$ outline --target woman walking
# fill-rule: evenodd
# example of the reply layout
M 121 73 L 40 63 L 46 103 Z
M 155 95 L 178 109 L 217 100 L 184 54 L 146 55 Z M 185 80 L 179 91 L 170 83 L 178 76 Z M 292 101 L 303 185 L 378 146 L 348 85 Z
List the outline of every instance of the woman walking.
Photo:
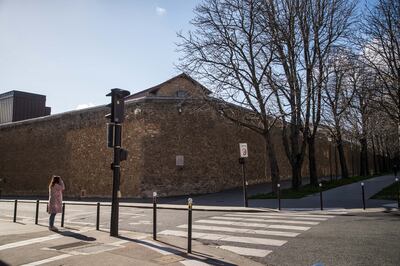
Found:
M 48 213 L 50 214 L 49 221 L 49 230 L 55 231 L 59 230 L 54 226 L 54 222 L 56 214 L 62 212 L 62 203 L 63 197 L 62 193 L 65 188 L 64 183 L 60 176 L 54 175 L 53 174 L 51 181 L 49 185 L 49 194 Z

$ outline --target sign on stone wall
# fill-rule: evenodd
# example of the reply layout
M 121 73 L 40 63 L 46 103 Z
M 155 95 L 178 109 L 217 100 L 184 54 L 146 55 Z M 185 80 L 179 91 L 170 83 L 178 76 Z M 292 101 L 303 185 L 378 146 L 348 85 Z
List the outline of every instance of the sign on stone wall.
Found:
M 240 158 L 247 158 L 248 156 L 248 150 L 247 143 L 239 143 L 240 151 Z
M 182 155 L 176 155 L 176 166 L 181 167 L 185 166 L 184 165 L 184 156 Z

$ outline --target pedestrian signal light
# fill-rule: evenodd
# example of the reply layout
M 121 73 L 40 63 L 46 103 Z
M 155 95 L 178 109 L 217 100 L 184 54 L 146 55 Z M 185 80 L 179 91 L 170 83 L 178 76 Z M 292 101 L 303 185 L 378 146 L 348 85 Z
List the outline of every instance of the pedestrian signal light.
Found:
M 112 123 L 122 123 L 124 120 L 124 98 L 130 95 L 129 91 L 116 88 L 110 90 L 112 91 L 105 96 L 111 96 L 111 103 L 106 106 L 111 108 L 111 113 L 106 115 L 107 116 L 105 117 L 110 119 Z

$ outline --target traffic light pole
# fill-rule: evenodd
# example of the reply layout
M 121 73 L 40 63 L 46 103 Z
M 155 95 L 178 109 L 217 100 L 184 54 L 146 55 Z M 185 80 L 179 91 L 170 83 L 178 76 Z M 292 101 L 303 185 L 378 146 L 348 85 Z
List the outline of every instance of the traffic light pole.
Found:
M 129 91 L 114 88 L 105 96 L 111 96 L 111 104 L 106 106 L 111 107 L 111 113 L 106 115 L 105 117 L 110 119 L 110 123 L 107 123 L 107 147 L 114 149 L 113 163 L 111 164 L 111 168 L 113 172 L 112 203 L 111 210 L 110 235 L 116 237 L 118 236 L 119 211 L 119 198 L 121 197 L 120 188 L 120 162 L 127 159 L 128 151 L 121 147 L 121 135 L 122 127 L 121 123 L 123 123 L 124 119 L 124 98 L 130 95 Z
M 121 135 L 121 124 L 115 122 L 114 129 L 115 127 L 114 136 L 114 160 L 112 165 L 113 171 L 113 186 L 112 197 L 111 218 L 110 231 L 110 235 L 116 237 L 118 236 L 119 209 L 120 175 L 120 165 Z

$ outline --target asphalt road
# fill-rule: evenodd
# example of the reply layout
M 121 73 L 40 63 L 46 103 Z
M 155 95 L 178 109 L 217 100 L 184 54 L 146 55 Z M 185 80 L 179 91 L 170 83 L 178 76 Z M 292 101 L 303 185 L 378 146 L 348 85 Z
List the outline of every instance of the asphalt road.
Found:
M 327 265 L 400 265 L 400 213 L 386 213 L 382 212 L 366 213 L 360 213 L 351 213 L 338 216 L 314 227 L 310 230 L 300 235 L 275 251 L 266 258 L 259 260 L 267 265 L 313 265 L 319 263 Z
M 325 216 L 319 212 L 301 212 L 259 213 L 252 214 L 225 212 L 193 211 L 193 225 L 198 226 L 193 229 L 194 238 L 204 244 L 217 247 L 236 248 L 235 252 L 255 252 L 256 255 L 243 255 L 265 265 L 314 265 L 320 263 L 324 265 L 400 265 L 400 216 L 399 211 L 390 212 L 374 211 L 352 211 L 332 212 Z M 180 232 L 186 238 L 187 211 L 181 210 L 157 210 L 157 230 L 160 236 L 167 237 L 179 237 Z M 152 234 L 152 209 L 126 208 L 120 208 L 120 230 L 132 231 Z M 96 219 L 96 206 L 86 206 L 66 205 L 65 226 L 95 227 Z M 18 203 L 17 221 L 23 223 L 34 223 L 35 211 L 35 203 Z M 14 204 L 10 202 L 0 202 L 0 219 L 12 221 Z M 110 207 L 101 207 L 100 226 L 102 230 L 109 230 Z M 48 221 L 45 204 L 40 204 L 39 224 L 46 225 Z M 261 231 L 266 232 L 275 231 L 296 234 L 292 236 L 278 235 L 260 235 Z M 60 224 L 61 214 L 56 216 L 56 226 Z M 263 230 L 271 224 L 278 228 Z M 297 230 L 290 226 L 300 226 Z M 256 252 L 265 252 L 261 256 Z M 267 241 L 276 241 L 271 244 Z

